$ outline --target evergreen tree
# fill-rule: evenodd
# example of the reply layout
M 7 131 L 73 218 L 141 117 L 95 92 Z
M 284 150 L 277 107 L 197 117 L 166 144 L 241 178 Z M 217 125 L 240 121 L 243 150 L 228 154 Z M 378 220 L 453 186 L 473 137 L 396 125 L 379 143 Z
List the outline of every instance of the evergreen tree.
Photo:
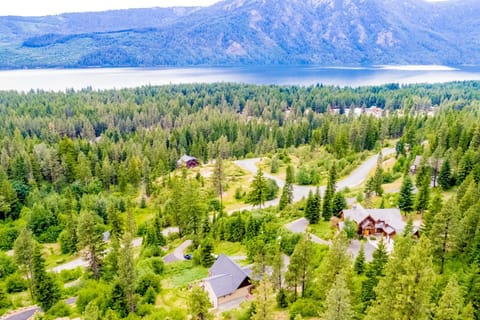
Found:
M 309 221 L 310 224 L 317 224 L 320 217 L 320 204 L 318 200 L 320 196 L 317 187 L 317 194 L 314 196 L 311 190 L 309 192 L 306 203 L 304 211 L 305 212 L 305 216 Z
M 298 289 L 300 289 L 303 297 L 305 296 L 306 290 L 311 280 L 312 267 L 311 263 L 313 258 L 312 243 L 310 239 L 310 235 L 308 233 L 305 237 L 301 238 L 295 247 L 293 254 L 292 254 L 286 275 L 286 280 L 289 285 L 294 288 L 295 300 L 297 296 Z
M 333 241 L 326 255 L 323 259 L 319 268 L 320 272 L 319 271 L 318 283 L 316 283 L 316 287 L 320 289 L 320 298 L 324 299 L 330 290 L 337 276 L 341 273 L 349 274 L 351 266 L 351 258 L 347 251 L 349 242 L 343 233 L 340 233 Z
M 374 176 L 373 177 L 373 191 L 377 194 L 375 195 L 380 196 L 383 194 L 383 190 L 382 186 L 383 182 L 383 173 L 382 162 L 383 160 L 381 152 L 378 156 L 377 160 L 377 164 Z
M 377 248 L 373 254 L 373 260 L 367 265 L 366 270 L 366 279 L 362 283 L 362 293 L 363 311 L 376 299 L 375 289 L 378 284 L 379 280 L 384 276 L 384 270 L 385 266 L 388 261 L 388 255 L 385 244 L 383 238 L 379 243 Z
M 188 305 L 189 311 L 193 318 L 191 319 L 202 320 L 209 320 L 214 318 L 209 312 L 211 305 L 210 301 L 206 292 L 199 287 L 198 286 L 194 286 L 191 291 L 189 295 L 188 301 Z
M 365 267 L 366 257 L 365 259 L 364 243 L 362 243 L 358 254 L 355 260 L 354 265 L 354 270 L 358 275 L 363 274 Z
M 87 210 L 83 210 L 80 214 L 78 221 L 77 232 L 79 249 L 85 249 L 86 258 L 89 263 L 90 268 L 93 273 L 94 277 L 98 280 L 100 276 L 100 267 L 103 259 L 104 249 L 103 233 L 98 224 L 93 213 Z
M 448 201 L 443 207 L 443 208 L 433 219 L 433 223 L 429 235 L 432 244 L 433 254 L 435 258 L 440 260 L 440 274 L 444 272 L 444 267 L 447 251 L 452 248 L 455 241 L 455 237 L 458 237 L 460 213 L 454 201 Z
M 126 233 L 123 238 L 122 245 L 118 259 L 118 274 L 120 283 L 123 288 L 128 301 L 128 306 L 129 312 L 135 312 L 136 307 L 134 299 L 135 273 L 135 263 L 133 253 L 132 241 L 132 237 L 130 233 Z
M 264 273 L 259 283 L 254 292 L 255 299 L 254 303 L 255 307 L 255 311 L 251 319 L 254 320 L 273 320 L 276 318 L 272 315 L 274 304 L 273 295 L 273 291 L 267 273 Z
M 15 262 L 19 268 L 26 278 L 29 284 L 30 294 L 33 300 L 34 296 L 34 281 L 35 281 L 33 273 L 34 272 L 33 265 L 33 256 L 35 244 L 32 234 L 33 233 L 24 227 L 15 241 L 13 246 L 14 252 L 14 258 Z
M 439 301 L 435 311 L 435 320 L 463 320 L 462 314 L 463 306 L 463 299 L 461 291 L 455 276 L 451 276 L 447 285 L 443 292 L 443 294 Z
M 280 199 L 279 205 L 279 209 L 282 210 L 289 204 L 293 203 L 293 179 L 294 181 L 293 173 L 293 169 L 291 165 L 290 164 L 287 168 L 286 173 L 286 180 L 284 185 L 282 189 L 282 193 Z
M 257 173 L 252 182 L 251 186 L 251 190 L 248 196 L 248 202 L 254 205 L 259 205 L 257 206 L 262 207 L 267 198 L 267 182 L 265 178 L 261 169 L 258 169 Z
M 387 264 L 385 270 L 385 276 L 380 281 L 375 291 L 377 297 L 375 302 L 369 308 L 366 315 L 368 319 L 377 320 L 382 319 L 412 319 L 425 320 L 429 319 L 430 313 L 430 298 L 431 292 L 434 282 L 434 275 L 430 249 L 430 241 L 425 237 L 421 237 L 419 242 L 414 246 L 408 234 L 402 237 L 396 237 L 396 246 L 392 257 Z
M 271 279 L 273 286 L 274 291 L 282 290 L 283 276 L 284 270 L 284 263 L 283 254 L 280 247 L 279 243 L 276 248 L 275 253 L 272 260 L 272 272 Z
M 354 319 L 354 313 L 353 309 L 351 305 L 350 295 L 350 291 L 347 286 L 344 273 L 339 273 L 336 277 L 335 281 L 327 296 L 325 301 L 326 309 L 323 314 L 322 319 L 329 320 L 347 320 Z
M 100 320 L 101 318 L 100 311 L 95 301 L 92 301 L 88 303 L 83 314 L 83 319 L 86 320 Z
M 215 259 L 213 256 L 213 249 L 214 251 L 213 242 L 208 238 L 207 238 L 202 241 L 200 248 L 200 261 L 202 265 L 203 266 L 207 268 L 212 266 L 215 261 Z
M 427 208 L 428 210 L 429 203 L 430 189 L 430 185 L 431 179 L 430 175 L 425 175 L 424 178 L 423 182 L 420 184 L 419 191 L 417 194 L 416 202 L 415 204 L 415 208 L 419 213 L 423 213 Z
M 334 196 L 333 203 L 333 212 L 334 216 L 339 217 L 340 217 L 341 212 L 346 208 L 347 208 L 347 202 L 343 193 L 344 192 L 336 192 Z
M 223 210 L 223 195 L 224 191 L 225 175 L 224 169 L 223 160 L 221 156 L 218 156 L 215 161 L 213 173 L 212 178 L 213 186 L 216 193 L 219 197 L 220 201 L 220 210 Z
M 440 170 L 438 179 L 440 185 L 443 190 L 447 190 L 451 188 L 452 184 L 452 179 L 453 181 L 451 170 L 450 163 L 448 159 L 446 159 L 443 163 Z
M 330 168 L 328 180 L 326 190 L 324 195 L 323 204 L 322 214 L 325 221 L 329 221 L 333 214 L 333 199 L 336 188 L 336 165 L 334 162 Z
M 399 196 L 398 205 L 401 210 L 405 212 L 411 212 L 413 209 L 413 186 L 412 181 L 409 175 L 407 173 L 404 177 L 401 187 Z
M 60 298 L 60 292 L 58 287 L 54 279 L 51 275 L 46 272 L 45 265 L 45 261 L 41 253 L 40 246 L 36 245 L 34 248 L 32 260 L 33 267 L 34 287 L 34 294 L 35 300 L 41 308 L 45 311 L 49 310 Z

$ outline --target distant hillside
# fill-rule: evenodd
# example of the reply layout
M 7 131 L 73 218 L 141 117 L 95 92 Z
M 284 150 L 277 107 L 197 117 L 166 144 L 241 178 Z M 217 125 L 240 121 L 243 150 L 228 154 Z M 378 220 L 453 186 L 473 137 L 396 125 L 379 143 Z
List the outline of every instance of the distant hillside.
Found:
M 264 64 L 369 65 L 374 64 L 434 64 L 459 65 L 480 63 L 480 2 L 473 0 L 451 0 L 446 2 L 432 3 L 416 0 L 227 0 L 205 8 L 159 8 L 112 11 L 97 13 L 84 13 L 42 17 L 0 17 L 0 68 L 119 66 L 162 66 Z

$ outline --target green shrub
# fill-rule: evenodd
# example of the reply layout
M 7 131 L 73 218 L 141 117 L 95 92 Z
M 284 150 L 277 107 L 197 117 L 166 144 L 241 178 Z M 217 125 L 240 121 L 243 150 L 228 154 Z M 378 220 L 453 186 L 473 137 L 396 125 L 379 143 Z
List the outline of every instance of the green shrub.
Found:
M 27 282 L 20 274 L 16 273 L 15 273 L 11 275 L 6 279 L 6 289 L 8 293 L 13 293 L 22 292 L 26 290 L 27 290 L 28 286 Z
M 158 276 L 152 273 L 146 273 L 138 279 L 137 284 L 135 290 L 135 292 L 143 296 L 147 291 L 150 287 L 154 289 L 156 293 L 160 292 L 161 288 L 160 284 L 161 280 Z
M 79 279 L 82 275 L 83 273 L 81 268 L 79 267 L 75 268 L 77 269 L 67 270 L 62 270 L 59 274 L 59 279 L 64 283 L 70 282 Z
M 6 278 L 8 276 L 14 273 L 17 269 L 17 268 L 12 258 L 8 256 L 4 253 L 0 251 L 0 279 Z
M 304 298 L 306 299 L 299 299 L 290 305 L 289 311 L 290 317 L 293 320 L 297 315 L 301 315 L 303 317 L 313 317 L 318 315 L 319 311 L 318 302 L 312 299 Z
M 70 316 L 71 312 L 72 311 L 70 306 L 66 303 L 63 301 L 59 301 L 48 310 L 48 314 L 54 316 L 55 318 L 59 318 L 66 317 Z

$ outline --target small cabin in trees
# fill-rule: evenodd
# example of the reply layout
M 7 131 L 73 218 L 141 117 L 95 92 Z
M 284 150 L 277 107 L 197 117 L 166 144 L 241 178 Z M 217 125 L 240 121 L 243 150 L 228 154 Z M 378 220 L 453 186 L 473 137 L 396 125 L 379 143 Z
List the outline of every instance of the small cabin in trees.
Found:
M 410 166 L 410 170 L 411 174 L 415 175 L 417 171 L 420 166 L 421 161 L 423 156 L 417 155 L 412 165 Z
M 187 168 L 192 168 L 197 167 L 200 163 L 198 159 L 194 157 L 186 155 L 183 155 L 177 162 L 177 167 L 179 168 L 184 166 Z
M 209 270 L 209 276 L 202 280 L 202 287 L 208 294 L 210 300 L 215 309 L 221 305 L 234 300 L 242 299 L 247 299 L 251 294 L 253 286 L 251 282 L 251 270 L 247 267 L 241 267 L 224 254 L 221 254 Z
M 405 228 L 405 223 L 403 220 L 399 209 L 395 208 L 385 209 L 365 209 L 360 204 L 356 204 L 350 209 L 346 209 L 341 212 L 341 220 L 338 227 L 343 227 L 343 222 L 348 219 L 356 223 L 358 227 L 358 234 L 367 237 L 372 235 L 375 236 L 384 236 L 388 238 L 393 238 L 397 233 L 402 233 Z

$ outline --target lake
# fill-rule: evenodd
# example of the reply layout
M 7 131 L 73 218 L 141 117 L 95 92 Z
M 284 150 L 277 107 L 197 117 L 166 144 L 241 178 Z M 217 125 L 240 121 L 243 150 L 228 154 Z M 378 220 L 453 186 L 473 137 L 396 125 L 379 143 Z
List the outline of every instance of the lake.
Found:
M 45 69 L 23 70 L 0 71 L 0 90 L 28 91 L 32 89 L 38 89 L 50 91 L 62 91 L 66 89 L 80 89 L 88 87 L 95 89 L 129 88 L 145 85 L 157 85 L 191 83 L 233 82 L 255 84 L 301 85 L 305 86 L 317 84 L 357 87 L 367 85 L 378 85 L 388 83 L 410 84 L 415 83 L 433 83 L 468 80 L 480 80 L 480 67 L 469 67 L 453 68 L 441 66 L 380 66 L 360 68 L 347 68 L 303 66 L 299 67 L 285 66 L 249 66 L 247 67 L 189 68 L 102 68 L 80 69 Z

